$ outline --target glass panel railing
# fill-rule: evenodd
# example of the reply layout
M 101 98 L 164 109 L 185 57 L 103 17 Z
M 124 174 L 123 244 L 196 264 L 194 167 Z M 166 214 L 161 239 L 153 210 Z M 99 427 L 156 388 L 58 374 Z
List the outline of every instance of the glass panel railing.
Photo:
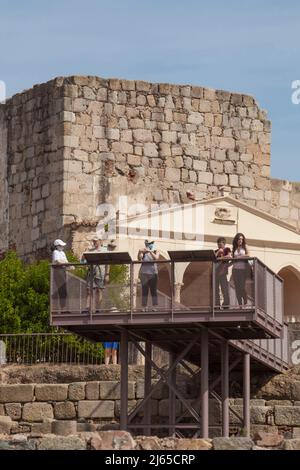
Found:
M 273 318 L 275 318 L 275 314 L 274 293 L 274 288 L 275 290 L 274 281 L 274 274 L 267 269 L 265 271 L 266 278 L 265 282 L 266 288 L 266 313 Z
M 230 260 L 223 260 L 215 263 L 215 271 L 214 275 L 215 279 L 215 310 L 226 309 L 230 308 L 235 309 L 253 308 L 254 304 L 254 280 L 253 259 L 232 259 Z
M 280 323 L 283 323 L 283 281 L 276 276 L 274 278 L 275 302 L 275 316 L 276 320 Z
M 70 313 L 74 314 L 89 313 L 97 313 L 109 311 L 130 311 L 130 286 L 129 265 L 111 265 L 108 272 L 106 265 L 79 265 L 77 264 L 66 267 L 56 266 L 52 266 L 51 281 L 51 307 L 52 313 Z
M 135 266 L 134 271 L 133 294 L 133 311 L 170 311 L 171 307 L 171 294 L 172 290 L 171 275 L 171 265 L 170 261 L 159 261 L 154 263 L 150 262 L 138 262 L 134 263 Z
M 212 283 L 213 263 L 209 261 L 193 261 L 188 264 L 183 273 L 182 284 L 180 292 L 180 296 L 175 294 L 175 309 L 187 308 L 193 310 L 204 310 L 209 311 L 212 307 Z M 176 263 L 175 267 L 181 263 Z M 181 268 L 178 266 L 178 270 Z
M 266 311 L 266 284 L 265 271 L 265 267 L 262 263 L 257 260 L 255 262 L 256 290 L 256 306 L 260 309 L 264 311 Z

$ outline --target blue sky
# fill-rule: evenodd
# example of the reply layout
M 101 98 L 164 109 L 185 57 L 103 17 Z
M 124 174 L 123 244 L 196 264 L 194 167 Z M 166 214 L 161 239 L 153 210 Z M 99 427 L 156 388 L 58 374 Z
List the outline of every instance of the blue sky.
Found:
M 300 181 L 300 152 L 299 148 L 300 122 L 300 105 L 293 105 L 291 101 L 291 82 L 300 79 L 299 59 L 300 55 L 300 4 L 290 0 L 243 0 L 209 0 L 83 0 L 0 0 L 0 79 L 6 82 L 8 96 L 57 76 L 77 74 L 147 80 L 157 82 L 188 83 L 250 94 L 255 96 L 262 108 L 266 109 L 272 122 L 272 177 Z

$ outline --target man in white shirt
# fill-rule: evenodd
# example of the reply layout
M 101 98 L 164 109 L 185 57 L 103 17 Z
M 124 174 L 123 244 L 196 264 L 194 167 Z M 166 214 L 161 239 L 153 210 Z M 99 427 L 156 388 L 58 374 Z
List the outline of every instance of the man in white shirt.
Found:
M 89 268 L 86 281 L 87 283 L 87 309 L 90 309 L 91 305 L 91 286 L 93 283 L 93 289 L 95 293 L 94 297 L 95 309 L 99 308 L 102 300 L 103 295 L 103 291 L 105 287 L 109 280 L 109 266 L 99 265 L 91 265 Z M 99 253 L 107 251 L 107 247 L 103 246 L 103 242 L 101 238 L 95 235 L 92 240 L 93 246 L 86 251 L 93 253 Z M 84 261 L 84 253 L 82 256 L 82 261 Z
M 54 270 L 53 278 L 54 286 L 56 287 L 60 309 L 60 310 L 64 310 L 66 306 L 67 298 L 67 292 L 66 275 L 65 266 L 58 266 Z M 59 239 L 56 239 L 53 244 L 52 259 L 52 263 L 57 265 L 61 265 L 68 264 L 68 260 L 64 251 L 64 247 L 66 246 L 66 243 Z

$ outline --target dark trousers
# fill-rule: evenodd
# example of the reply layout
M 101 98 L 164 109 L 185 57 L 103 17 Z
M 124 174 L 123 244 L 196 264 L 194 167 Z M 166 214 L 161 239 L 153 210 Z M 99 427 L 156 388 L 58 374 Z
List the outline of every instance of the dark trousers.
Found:
M 245 305 L 247 303 L 246 280 L 247 278 L 247 270 L 245 269 L 233 269 L 232 273 L 235 286 L 236 295 L 238 302 L 239 305 L 243 305 L 243 300 Z
M 229 287 L 226 273 L 221 275 L 216 275 L 216 283 L 215 300 L 215 304 L 216 306 L 220 306 L 220 287 L 222 292 L 223 298 L 223 306 L 229 306 L 230 301 L 229 300 Z
M 147 306 L 148 297 L 149 289 L 151 294 L 152 300 L 152 305 L 158 305 L 157 292 L 158 274 L 153 274 L 155 275 L 143 275 L 141 280 L 142 284 L 142 306 L 145 307 Z
M 67 299 L 67 292 L 66 277 L 66 273 L 65 268 L 61 267 L 56 267 L 54 271 L 54 278 L 53 278 L 58 298 L 59 306 L 60 309 L 64 309 L 66 307 Z

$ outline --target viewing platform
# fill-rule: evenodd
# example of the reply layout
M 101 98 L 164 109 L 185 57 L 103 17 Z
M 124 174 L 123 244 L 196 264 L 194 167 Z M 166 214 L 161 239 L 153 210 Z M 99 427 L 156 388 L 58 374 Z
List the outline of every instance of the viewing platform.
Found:
M 170 389 L 170 421 L 167 427 L 172 435 L 194 427 L 203 438 L 209 436 L 208 396 L 216 396 L 214 389 L 215 384 L 209 385 L 209 370 L 219 373 L 222 384 L 222 394 L 219 398 L 223 407 L 223 435 L 228 435 L 229 391 L 229 373 L 234 369 L 242 371 L 244 395 L 244 426 L 249 432 L 250 424 L 249 411 L 250 401 L 250 370 L 282 372 L 288 369 L 287 330 L 283 320 L 283 280 L 257 258 L 216 260 L 213 250 L 169 251 L 169 260 L 161 259 L 155 262 L 157 269 L 157 287 L 145 298 L 145 289 L 143 297 L 143 278 L 140 267 L 147 262 L 133 261 L 128 252 L 86 253 L 86 264 L 70 264 L 63 266 L 51 265 L 51 325 L 62 327 L 96 342 L 113 341 L 120 342 L 121 384 L 121 429 L 136 429 L 143 428 L 145 433 L 151 433 L 150 399 L 153 392 L 151 384 L 151 369 L 155 370 Z M 128 376 L 128 342 L 132 342 L 145 359 L 145 398 L 135 411 L 129 414 L 126 391 Z M 176 387 L 176 367 L 179 363 L 190 372 L 192 367 L 199 367 L 201 379 L 201 414 L 182 397 Z M 169 353 L 170 360 L 168 372 L 162 370 L 153 362 L 151 350 L 154 345 Z M 192 417 L 193 423 L 175 423 L 175 397 L 181 400 Z M 101 289 L 95 279 L 95 266 L 110 266 L 110 280 Z M 144 405 L 145 419 L 143 424 L 133 424 L 133 419 Z M 220 276 L 225 277 L 227 285 L 219 290 Z M 244 287 L 244 298 L 240 306 L 240 289 Z M 240 281 L 242 277 L 245 283 L 241 286 Z

